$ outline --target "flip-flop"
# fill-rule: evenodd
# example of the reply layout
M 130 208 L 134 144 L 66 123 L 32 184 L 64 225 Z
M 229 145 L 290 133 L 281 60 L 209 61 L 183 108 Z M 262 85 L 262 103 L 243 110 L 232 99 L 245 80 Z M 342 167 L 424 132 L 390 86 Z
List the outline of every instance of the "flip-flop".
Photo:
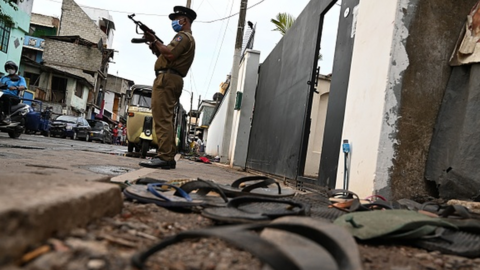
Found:
M 293 217 L 289 216 L 276 219 L 270 224 L 284 223 L 312 228 L 314 229 L 316 233 L 320 232 L 328 235 L 330 241 L 325 241 L 321 244 L 311 240 L 311 237 L 306 237 L 287 231 L 275 229 L 267 228 L 262 231 L 260 236 L 277 245 L 277 247 L 292 258 L 299 265 L 304 269 L 314 270 L 321 269 L 327 270 L 344 269 L 362 269 L 362 265 L 359 252 L 355 240 L 346 230 L 327 221 L 316 220 L 306 217 Z M 345 253 L 340 256 L 339 251 Z
M 167 208 L 180 208 L 192 210 L 195 207 L 217 206 L 224 205 L 228 202 L 228 198 L 212 184 L 202 181 L 194 181 L 183 185 L 187 191 L 178 186 L 164 183 L 153 183 L 145 185 L 132 185 L 127 187 L 123 192 L 126 197 L 132 200 L 135 200 L 141 203 L 153 203 L 159 206 Z M 206 194 L 211 191 L 216 191 L 220 193 L 220 196 L 207 196 Z M 163 188 L 166 186 L 172 188 L 176 191 L 164 191 Z M 199 194 L 191 192 L 197 189 L 200 189 Z M 192 185 L 195 182 L 200 182 Z
M 420 239 L 412 242 L 413 245 L 430 251 L 439 251 L 446 254 L 451 254 L 460 256 L 473 258 L 480 257 L 480 235 L 468 232 L 448 229 L 444 229 L 437 237 L 424 239 Z
M 228 203 L 226 207 L 211 207 L 203 209 L 201 213 L 204 216 L 213 220 L 226 223 L 246 223 L 266 221 L 272 220 L 279 217 L 291 215 L 302 216 L 308 215 L 308 206 L 304 204 L 285 199 L 278 199 L 253 196 L 244 196 L 231 199 Z
M 249 195 L 269 197 L 279 198 L 284 197 L 290 197 L 295 195 L 295 190 L 288 188 L 281 187 L 279 183 L 273 179 L 265 176 L 246 176 L 248 177 L 243 177 L 236 180 L 230 185 L 219 185 L 223 192 L 229 197 L 247 196 Z M 246 184 L 250 182 L 254 183 Z
M 333 223 L 348 230 L 355 237 L 361 240 L 382 239 L 382 240 L 393 239 L 418 239 L 421 237 L 433 234 L 438 227 L 457 229 L 456 226 L 440 218 L 433 218 L 417 212 L 408 210 L 394 210 L 383 211 L 367 211 L 350 213 L 337 218 Z
M 342 229 L 320 221 L 307 218 L 301 219 L 280 219 L 276 222 L 268 223 L 235 225 L 214 227 L 200 230 L 182 232 L 176 235 L 167 238 L 144 252 L 136 254 L 132 257 L 132 265 L 141 270 L 144 266 L 147 259 L 155 253 L 181 241 L 188 239 L 211 237 L 222 239 L 235 246 L 249 252 L 274 270 L 281 270 L 285 269 L 294 270 L 327 269 L 357 270 L 362 268 L 360 258 L 355 241 L 346 231 L 342 231 Z M 309 246 L 316 245 L 323 247 L 322 252 L 331 257 L 328 261 L 303 261 L 303 258 L 309 258 L 318 257 L 317 253 L 318 249 L 303 249 L 300 257 L 296 258 L 292 257 L 293 253 L 285 250 L 286 247 L 280 248 L 277 241 L 275 244 L 270 237 L 265 238 L 250 232 L 253 231 L 260 231 L 265 229 L 280 230 L 293 235 L 297 235 L 305 239 L 309 239 Z
M 327 194 L 323 193 L 310 193 L 308 194 L 300 194 L 295 196 L 291 198 L 293 201 L 302 203 L 306 204 L 310 206 L 310 215 L 312 218 L 328 220 L 332 222 L 337 218 L 348 213 L 347 211 L 335 208 L 328 207 L 330 204 L 329 199 Z

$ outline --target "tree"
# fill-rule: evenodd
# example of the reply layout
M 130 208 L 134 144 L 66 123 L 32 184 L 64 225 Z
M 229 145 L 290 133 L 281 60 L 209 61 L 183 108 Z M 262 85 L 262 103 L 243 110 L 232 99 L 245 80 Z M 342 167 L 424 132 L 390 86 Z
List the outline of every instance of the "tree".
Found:
M 278 31 L 283 35 L 287 34 L 286 33 L 291 27 L 294 23 L 296 19 L 296 18 L 289 14 L 285 13 L 279 13 L 278 15 L 277 13 L 276 19 L 271 19 L 271 21 L 274 25 L 275 23 L 276 28 L 271 31 Z
M 284 36 L 294 23 L 296 19 L 296 18 L 291 15 L 287 13 L 278 13 L 276 17 L 276 19 L 271 19 L 271 22 L 277 27 L 271 31 L 278 31 Z M 320 54 L 319 53 L 318 60 L 322 60 L 322 54 Z

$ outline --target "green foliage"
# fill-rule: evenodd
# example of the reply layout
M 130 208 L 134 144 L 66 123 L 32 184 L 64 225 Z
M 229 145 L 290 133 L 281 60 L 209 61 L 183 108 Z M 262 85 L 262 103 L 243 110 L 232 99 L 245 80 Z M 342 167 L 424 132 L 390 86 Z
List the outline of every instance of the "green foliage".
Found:
M 289 14 L 285 13 L 278 13 L 275 19 L 271 19 L 271 22 L 277 27 L 271 31 L 278 31 L 283 35 L 287 34 L 286 33 L 291 27 L 294 23 L 296 19 L 296 18 Z
M 294 23 L 296 19 L 296 18 L 291 15 L 287 13 L 278 13 L 275 19 L 271 19 L 271 22 L 277 27 L 271 31 L 278 31 L 283 35 L 287 34 L 286 33 L 291 27 Z M 318 60 L 322 60 L 323 57 L 321 53 L 320 55 L 319 53 Z

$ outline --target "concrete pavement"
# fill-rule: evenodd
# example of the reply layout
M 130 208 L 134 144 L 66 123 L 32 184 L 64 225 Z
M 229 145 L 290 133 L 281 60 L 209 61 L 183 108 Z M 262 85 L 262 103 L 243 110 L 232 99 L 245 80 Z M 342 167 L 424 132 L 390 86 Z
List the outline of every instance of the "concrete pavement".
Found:
M 52 150 L 48 147 L 27 147 L 23 148 L 8 147 L 0 149 L 0 182 L 3 186 L 0 190 L 0 223 L 2 227 L 0 231 L 0 265 L 12 262 L 16 260 L 33 246 L 38 243 L 47 239 L 55 233 L 65 231 L 88 224 L 92 220 L 105 216 L 112 216 L 122 211 L 123 199 L 119 185 L 109 182 L 112 178 L 122 182 L 126 180 L 132 181 L 141 177 L 149 177 L 166 180 L 203 178 L 213 180 L 220 183 L 230 183 L 234 180 L 246 175 L 252 175 L 217 164 L 205 164 L 184 159 L 178 160 L 176 170 L 162 170 L 142 168 L 138 164 L 141 160 L 136 158 L 86 151 L 80 151 L 68 148 Z M 0 146 L 2 146 L 2 138 L 0 138 Z

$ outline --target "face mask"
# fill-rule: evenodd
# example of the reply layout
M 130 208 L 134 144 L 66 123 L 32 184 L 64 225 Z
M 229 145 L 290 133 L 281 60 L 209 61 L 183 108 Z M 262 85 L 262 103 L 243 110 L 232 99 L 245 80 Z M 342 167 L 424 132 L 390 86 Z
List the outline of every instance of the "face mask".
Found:
M 11 75 L 14 75 L 15 74 L 15 70 L 13 69 L 7 69 L 7 73 Z
M 173 21 L 172 22 L 172 27 L 175 32 L 179 32 L 182 28 L 182 26 L 179 22 L 179 20 L 175 20 Z

